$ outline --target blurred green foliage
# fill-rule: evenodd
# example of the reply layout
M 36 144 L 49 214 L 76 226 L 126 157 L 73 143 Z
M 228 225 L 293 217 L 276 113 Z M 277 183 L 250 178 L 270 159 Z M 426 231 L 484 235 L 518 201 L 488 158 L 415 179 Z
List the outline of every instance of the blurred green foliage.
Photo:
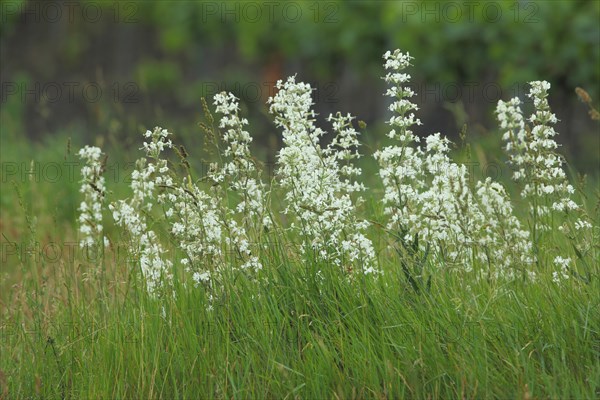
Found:
M 392 46 L 408 49 L 420 60 L 420 68 L 427 78 L 444 80 L 477 79 L 488 67 L 496 70 L 503 85 L 526 81 L 532 75 L 553 78 L 564 76 L 569 84 L 597 82 L 599 77 L 600 47 L 598 20 L 600 16 L 600 1 L 525 1 L 501 0 L 489 2 L 357 1 L 294 1 L 292 8 L 281 2 L 230 2 L 192 1 L 122 2 L 121 6 L 109 0 L 82 0 L 78 6 L 61 7 L 63 17 L 56 23 L 68 25 L 70 31 L 61 49 L 62 55 L 72 59 L 93 50 L 89 40 L 116 21 L 133 29 L 149 28 L 147 39 L 158 39 L 142 44 L 150 48 L 156 46 L 169 57 L 195 58 L 198 45 L 237 52 L 247 62 L 264 62 L 269 53 L 277 52 L 287 59 L 311 59 L 311 68 L 330 76 L 336 75 L 330 66 L 332 60 L 341 57 L 344 62 L 358 67 L 379 66 L 382 50 Z M 27 27 L 19 26 L 28 21 L 32 25 L 55 24 L 31 14 L 44 13 L 43 1 L 3 0 L 1 4 L 3 13 L 0 31 L 3 38 L 20 33 L 27 34 Z M 97 22 L 86 16 L 86 2 L 100 8 L 105 15 Z M 167 73 L 172 74 L 172 65 L 163 65 Z M 75 20 L 71 21 L 65 16 L 72 11 Z
M 224 89 L 233 91 L 248 108 L 260 146 L 274 148 L 267 132 L 274 130 L 267 117 L 264 102 L 272 92 L 267 84 L 297 72 L 303 80 L 313 83 L 321 93 L 328 82 L 337 82 L 331 103 L 317 101 L 317 111 L 325 115 L 338 109 L 352 111 L 371 126 L 385 120 L 381 56 L 388 49 L 401 48 L 415 57 L 417 66 L 411 73 L 416 84 L 480 83 L 493 82 L 502 88 L 502 98 L 524 94 L 527 81 L 542 79 L 552 82 L 551 103 L 561 122 L 560 129 L 568 152 L 582 154 L 578 167 L 592 171 L 599 161 L 594 155 L 599 145 L 596 123 L 586 119 L 586 108 L 578 102 L 573 90 L 578 86 L 585 88 L 597 102 L 600 97 L 600 1 L 525 1 L 503 0 L 487 2 L 401 1 L 302 1 L 280 2 L 204 1 L 138 1 L 84 0 L 78 3 L 49 2 L 61 6 L 62 18 L 52 20 L 43 16 L 47 1 L 1 1 L 2 82 L 92 82 L 101 83 L 105 94 L 98 103 L 80 101 L 73 104 L 11 104 L 16 101 L 3 99 L 2 128 L 17 136 L 39 137 L 59 131 L 80 129 L 86 136 L 113 133 L 128 143 L 130 136 L 158 123 L 184 135 L 190 144 L 201 143 L 196 125 L 200 115 L 199 98 Z M 439 123 L 434 127 L 452 136 L 466 121 L 480 133 L 495 129 L 494 102 L 479 98 L 429 102 L 422 107 L 421 120 Z M 95 8 L 103 11 L 99 19 L 92 19 Z M 246 85 L 253 82 L 260 91 Z M 124 101 L 133 95 L 134 102 Z
M 598 25 L 600 14 L 600 1 L 524 1 L 504 0 L 485 3 L 437 2 L 393 1 L 339 1 L 293 1 L 302 15 L 297 22 L 291 7 L 285 12 L 282 3 L 272 2 L 273 18 L 269 17 L 270 6 L 262 5 L 247 7 L 241 2 L 182 2 L 176 6 L 168 2 L 153 2 L 139 3 L 145 22 L 159 29 L 160 48 L 171 55 L 192 56 L 197 43 L 209 43 L 213 46 L 223 46 L 232 43 L 236 45 L 223 51 L 236 51 L 248 62 L 264 62 L 269 53 L 278 52 L 286 59 L 310 59 L 310 69 L 328 77 L 335 76 L 336 71 L 330 67 L 332 60 L 339 59 L 359 68 L 380 67 L 381 52 L 391 46 L 407 49 L 419 60 L 419 67 L 425 78 L 444 81 L 477 80 L 488 70 L 494 70 L 502 86 L 525 82 L 535 76 L 552 80 L 563 78 L 571 85 L 598 83 L 600 76 L 600 33 Z M 257 7 L 259 17 L 254 18 Z

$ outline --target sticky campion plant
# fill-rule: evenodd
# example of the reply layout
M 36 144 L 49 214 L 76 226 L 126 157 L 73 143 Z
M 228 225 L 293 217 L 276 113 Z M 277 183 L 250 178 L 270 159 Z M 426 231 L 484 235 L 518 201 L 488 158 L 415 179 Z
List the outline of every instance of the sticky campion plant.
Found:
M 565 221 L 557 228 L 569 237 L 581 262 L 586 263 L 589 253 L 593 251 L 593 234 L 590 219 L 583 208 L 573 200 L 574 188 L 569 182 L 563 167 L 564 159 L 557 151 L 559 146 L 554 139 L 558 134 L 552 127 L 558 120 L 550 108 L 547 97 L 550 83 L 543 81 L 533 81 L 527 96 L 532 99 L 535 110 L 528 119 L 529 125 L 525 121 L 521 108 L 522 101 L 517 97 L 513 98 L 506 102 L 499 100 L 496 112 L 508 156 L 514 170 L 512 178 L 522 186 L 521 197 L 529 202 L 530 223 L 536 251 L 540 255 L 544 232 L 556 230 L 559 221 Z M 571 258 L 556 254 L 553 262 L 559 269 L 554 273 L 555 281 L 566 276 L 572 262 Z
M 356 206 L 361 200 L 352 198 L 351 194 L 364 190 L 364 186 L 354 181 L 361 171 L 350 162 L 359 155 L 355 150 L 358 146 L 357 133 L 351 125 L 353 117 L 338 115 L 329 117 L 337 134 L 333 142 L 324 150 L 319 143 L 325 132 L 314 125 L 315 113 L 312 108 L 312 88 L 306 83 L 296 83 L 295 77 L 289 77 L 286 82 L 278 81 L 276 86 L 279 91 L 274 97 L 269 98 L 270 112 L 275 116 L 275 124 L 282 129 L 284 146 L 279 152 L 277 161 L 280 184 L 285 192 L 286 207 L 284 213 L 292 219 L 290 228 L 300 233 L 303 241 L 301 249 L 304 253 L 310 249 L 316 255 L 316 259 L 333 265 L 351 273 L 357 268 L 364 274 L 376 273 L 378 269 L 372 242 L 363 234 L 369 224 L 357 217 Z
M 380 166 L 380 172 L 385 192 L 383 200 L 388 217 L 387 228 L 397 233 L 401 247 L 414 253 L 414 244 L 418 243 L 422 252 L 430 253 L 436 266 L 448 265 L 471 271 L 474 265 L 487 265 L 487 269 L 478 271 L 480 276 L 513 278 L 516 270 L 523 270 L 531 261 L 531 247 L 527 232 L 521 229 L 520 223 L 513 215 L 512 206 L 502 186 L 489 181 L 477 183 L 475 192 L 470 185 L 470 178 L 466 166 L 455 162 L 449 157 L 450 141 L 438 133 L 427 136 L 424 148 L 420 144 L 421 139 L 412 132 L 411 127 L 422 123 L 413 113 L 418 107 L 408 100 L 416 94 L 407 86 L 411 76 L 403 71 L 410 65 L 411 55 L 398 51 L 385 53 L 385 68 L 390 71 L 383 79 L 391 85 L 386 94 L 396 100 L 388 107 L 394 114 L 387 123 L 393 128 L 387 136 L 395 142 L 374 154 Z
M 175 246 L 182 250 L 184 257 L 181 261 L 191 275 L 195 285 L 202 284 L 214 291 L 223 274 L 239 268 L 243 271 L 256 272 L 262 269 L 254 244 L 259 242 L 262 229 L 271 225 L 271 217 L 267 206 L 268 194 L 249 149 L 249 145 L 252 139 L 244 127 L 248 122 L 238 116 L 239 109 L 238 101 L 233 94 L 222 92 L 214 96 L 216 111 L 222 115 L 219 126 L 223 130 L 222 137 L 225 148 L 220 151 L 222 161 L 213 163 L 207 175 L 197 182 L 193 181 L 191 171 L 187 167 L 187 174 L 180 181 L 174 178 L 159 197 L 166 210 L 165 215 L 175 239 Z M 236 205 L 230 207 L 229 192 L 236 193 L 239 200 Z
M 84 198 L 79 207 L 79 244 L 81 248 L 93 246 L 94 247 L 108 245 L 108 240 L 103 235 L 103 210 L 106 192 L 105 179 L 103 175 L 104 169 L 104 161 L 102 161 L 102 153 L 99 147 L 86 146 L 79 151 L 78 155 L 85 163 L 81 170 L 82 177 L 80 191 Z
M 244 227 L 258 232 L 264 227 L 270 227 L 272 223 L 268 202 L 269 191 L 260 176 L 260 171 L 257 167 L 249 148 L 252 138 L 245 128 L 248 123 L 247 119 L 239 117 L 239 103 L 237 98 L 231 93 L 222 92 L 214 96 L 214 104 L 216 108 L 216 112 L 222 114 L 218 127 L 224 130 L 223 138 L 226 148 L 222 151 L 222 155 L 226 160 L 221 170 L 222 178 L 230 180 L 230 188 L 241 197 L 234 209 L 242 215 Z
M 335 135 L 329 144 L 323 144 L 325 131 L 315 125 L 311 86 L 292 77 L 276 83 L 277 93 L 268 100 L 269 110 L 283 137 L 283 148 L 277 153 L 277 177 L 270 185 L 263 181 L 260 165 L 251 154 L 247 119 L 240 117 L 239 101 L 232 93 L 217 93 L 213 103 L 220 118 L 216 129 L 206 101 L 202 101 L 209 124 L 200 124 L 219 154 L 204 177 L 195 178 L 185 148 L 173 146 L 170 132 L 159 127 L 144 134 L 144 157 L 138 160 L 131 181 L 132 197 L 109 204 L 116 226 L 125 232 L 150 294 L 167 294 L 176 268 L 182 266 L 184 280 L 207 289 L 209 299 L 220 293 L 228 273 L 255 282 L 269 259 L 269 235 L 289 231 L 286 240 L 299 242 L 287 247 L 306 265 L 316 266 L 313 272 L 318 276 L 323 268 L 335 268 L 348 277 L 381 275 L 383 269 L 367 230 L 371 225 L 361 213 L 366 187 L 361 181 L 359 132 L 353 126 L 354 116 L 338 113 L 327 118 Z M 401 259 L 388 264 L 401 268 L 416 292 L 428 287 L 438 270 L 447 269 L 474 274 L 477 280 L 519 279 L 534 281 L 538 273 L 549 270 L 557 283 L 573 276 L 589 281 L 591 275 L 577 273 L 578 264 L 588 265 L 594 261 L 594 226 L 582 207 L 573 200 L 574 189 L 568 182 L 557 147 L 553 125 L 557 121 L 547 102 L 549 83 L 532 81 L 530 95 L 536 111 L 526 122 L 519 98 L 498 102 L 497 113 L 509 157 L 515 169 L 513 178 L 522 185 L 521 196 L 530 205 L 530 218 L 525 225 L 518 219 L 504 185 L 489 178 L 474 183 L 466 166 L 452 159 L 450 141 L 438 132 L 422 139 L 411 130 L 422 122 L 417 118 L 409 74 L 405 73 L 413 57 L 398 50 L 384 54 L 385 80 L 390 86 L 385 95 L 392 97 L 389 138 L 393 142 L 374 153 L 383 187 L 384 223 L 373 221 L 387 232 Z M 80 245 L 104 243 L 102 213 L 106 190 L 102 176 L 101 149 L 86 146 L 79 154 L 87 163 L 82 170 L 82 195 L 79 223 Z M 576 260 L 569 249 L 548 246 L 540 251 L 542 233 L 560 229 L 571 241 Z M 152 227 L 162 223 L 171 238 L 169 253 Z M 279 218 L 270 204 L 273 193 L 282 194 L 283 216 Z M 172 151 L 179 156 L 183 174 L 167 156 Z
M 172 147 L 172 142 L 168 139 L 169 131 L 157 127 L 152 131 L 147 130 L 144 136 L 148 141 L 142 143 L 146 156 L 159 161 L 155 163 L 149 163 L 146 157 L 137 160 L 136 167 L 131 176 L 132 197 L 126 200 L 120 200 L 109 205 L 115 224 L 127 232 L 130 240 L 129 247 L 132 257 L 138 260 L 148 291 L 152 295 L 159 295 L 170 287 L 172 279 L 172 261 L 167 258 L 167 252 L 161 244 L 155 232 L 148 227 L 146 214 L 151 212 L 156 199 L 158 186 L 165 184 L 169 185 L 170 181 L 164 179 L 163 175 L 167 169 L 166 162 L 160 160 L 160 155 L 164 149 Z

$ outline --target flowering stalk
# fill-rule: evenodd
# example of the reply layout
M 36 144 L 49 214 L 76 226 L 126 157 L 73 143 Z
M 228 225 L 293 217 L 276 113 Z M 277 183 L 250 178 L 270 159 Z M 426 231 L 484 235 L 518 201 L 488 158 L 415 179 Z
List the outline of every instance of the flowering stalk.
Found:
M 524 229 L 514 214 L 511 202 L 502 185 L 487 178 L 484 182 L 479 181 L 476 186 L 476 196 L 478 208 L 481 212 L 478 215 L 479 219 L 475 223 L 478 227 L 476 243 L 481 250 L 477 259 L 489 266 L 492 279 L 502 276 L 511 279 L 516 277 L 515 273 L 520 269 L 523 278 L 535 279 L 536 273 L 528 269 L 534 262 L 533 250 L 529 232 Z
M 223 137 L 226 147 L 220 154 L 225 161 L 218 163 L 212 163 L 206 179 L 210 185 L 205 189 L 192 180 L 190 171 L 181 182 L 171 179 L 165 190 L 158 197 L 165 210 L 165 214 L 178 247 L 182 250 L 185 256 L 181 261 L 191 275 L 195 285 L 204 285 L 214 291 L 219 286 L 214 283 L 219 281 L 224 273 L 237 267 L 236 263 L 231 263 L 231 257 L 240 260 L 239 268 L 244 271 L 257 271 L 263 268 L 261 262 L 251 249 L 250 230 L 254 231 L 258 241 L 262 226 L 270 226 L 271 221 L 267 206 L 267 192 L 264 183 L 260 179 L 249 149 L 251 138 L 248 132 L 244 130 L 247 120 L 239 118 L 237 99 L 231 94 L 223 92 L 215 95 L 215 103 L 218 112 L 224 114 L 218 127 L 225 130 Z M 237 193 L 240 199 L 235 207 L 230 208 L 228 193 L 232 191 Z
M 469 176 L 466 166 L 453 162 L 449 155 L 450 141 L 438 133 L 428 136 L 424 148 L 419 145 L 420 139 L 411 132 L 410 127 L 420 122 L 411 111 L 417 107 L 407 99 L 415 94 L 409 89 L 402 86 L 408 82 L 411 76 L 402 72 L 409 64 L 410 56 L 397 50 L 393 53 L 387 52 L 384 56 L 386 69 L 392 69 L 384 78 L 391 85 L 386 94 L 396 99 L 389 109 L 397 114 L 388 121 L 392 128 L 388 136 L 397 143 L 375 153 L 385 191 L 384 197 L 385 211 L 389 217 L 388 229 L 400 231 L 404 236 L 399 239 L 413 257 L 416 243 L 425 255 L 430 251 L 443 263 L 462 266 L 468 272 L 477 261 L 485 263 L 491 267 L 486 276 L 512 278 L 514 274 L 512 268 L 530 264 L 530 253 L 528 235 L 521 229 L 517 219 L 512 215 L 512 206 L 502 187 L 490 181 L 479 182 L 475 194 L 469 184 Z M 519 250 L 519 256 L 508 256 L 511 246 Z
M 131 237 L 133 252 L 139 259 L 142 274 L 146 282 L 147 291 L 152 295 L 158 294 L 159 290 L 167 288 L 172 282 L 172 262 L 166 259 L 166 252 L 161 245 L 155 232 L 147 226 L 145 214 L 151 212 L 155 193 L 158 185 L 164 184 L 163 178 L 160 174 L 165 172 L 166 162 L 148 163 L 146 158 L 140 158 L 136 164 L 136 169 L 132 172 L 131 185 L 133 196 L 127 201 L 121 200 L 109 206 L 116 224 L 127 230 Z M 172 143 L 168 138 L 169 134 L 167 130 L 158 127 L 151 131 L 147 131 L 144 136 L 149 142 L 144 142 L 143 147 L 148 157 L 158 159 L 161 152 L 166 148 L 172 147 Z
M 276 86 L 280 91 L 273 97 L 269 98 L 270 111 L 275 117 L 275 124 L 283 130 L 284 147 L 278 153 L 278 174 L 281 179 L 280 184 L 285 191 L 286 208 L 284 213 L 294 218 L 291 228 L 301 232 L 303 239 L 303 250 L 311 248 L 319 260 L 330 263 L 348 272 L 353 272 L 356 265 L 365 274 L 377 272 L 374 250 L 371 242 L 363 233 L 367 226 L 367 222 L 356 219 L 356 205 L 350 195 L 353 191 L 362 190 L 362 186 L 351 182 L 348 176 L 355 175 L 361 171 L 348 166 L 340 167 L 339 161 L 344 158 L 349 161 L 355 156 L 350 149 L 357 146 L 356 132 L 348 126 L 352 117 L 329 117 L 338 131 L 338 136 L 330 146 L 325 150 L 318 144 L 325 132 L 314 125 L 315 114 L 312 109 L 311 86 L 304 83 L 296 83 L 295 77 L 290 77 L 285 83 L 278 81 Z
M 218 127 L 225 130 L 223 137 L 226 147 L 221 154 L 229 160 L 221 168 L 223 179 L 228 178 L 230 182 L 230 186 L 241 198 L 235 208 L 243 217 L 244 229 L 253 228 L 255 232 L 260 232 L 262 227 L 270 227 L 272 223 L 268 208 L 268 192 L 265 184 L 260 179 L 260 174 L 253 159 L 249 148 L 252 138 L 244 128 L 248 123 L 247 119 L 238 117 L 239 110 L 238 99 L 231 93 L 222 92 L 214 96 L 214 102 L 217 112 L 223 114 Z
M 414 146 L 421 140 L 418 136 L 414 135 L 411 129 L 412 125 L 421 125 L 421 121 L 413 113 L 419 108 L 408 99 L 415 95 L 413 90 L 405 85 L 410 81 L 410 75 L 402 72 L 409 66 L 412 59 L 409 54 L 395 49 L 394 53 L 386 52 L 383 57 L 386 61 L 384 65 L 386 70 L 390 70 L 383 79 L 391 85 L 385 94 L 395 99 L 388 109 L 395 113 L 388 122 L 392 129 L 387 136 L 396 141 L 396 145 L 388 146 L 375 152 L 374 156 L 380 165 L 379 174 L 384 184 L 384 197 L 385 213 L 390 216 L 388 228 L 393 230 L 398 229 L 402 232 L 407 232 L 410 225 L 416 219 L 415 208 L 415 200 L 419 191 L 423 188 L 423 156 L 422 149 Z M 403 240 L 410 241 L 411 239 L 408 234 Z
M 101 149 L 97 147 L 86 146 L 78 152 L 80 158 L 84 160 L 85 164 L 81 170 L 82 178 L 80 192 L 84 195 L 84 199 L 80 204 L 78 209 L 80 213 L 79 220 L 79 229 L 80 239 L 79 244 L 81 248 L 102 245 L 107 246 L 108 242 L 107 238 L 103 236 L 102 213 L 106 190 L 105 185 L 105 179 L 102 175 L 104 171 L 104 164 L 101 160 Z
M 221 270 L 224 264 L 222 223 L 219 213 L 219 204 L 211 195 L 197 186 L 192 180 L 190 172 L 180 180 L 171 173 L 167 160 L 161 158 L 161 149 L 153 148 L 154 143 L 166 143 L 167 147 L 172 148 L 172 143 L 168 138 L 171 134 L 165 130 L 157 128 L 153 137 L 153 143 L 147 145 L 147 155 L 153 159 L 154 165 L 158 166 L 157 173 L 154 181 L 160 190 L 157 196 L 158 203 L 163 207 L 165 218 L 170 227 L 170 232 L 173 236 L 175 246 L 183 252 L 184 256 L 180 261 L 192 278 L 195 285 L 204 284 L 211 286 L 214 275 Z
M 171 227 L 171 231 L 178 246 L 186 256 L 180 261 L 192 276 L 193 280 L 196 285 L 204 283 L 209 284 L 215 273 L 219 273 L 224 264 L 222 246 L 223 236 L 221 220 L 219 213 L 218 206 L 210 195 L 191 182 L 188 177 L 184 177 L 180 184 L 175 185 L 167 192 L 161 195 L 159 200 L 166 210 L 165 215 Z
M 572 238 L 576 246 L 591 247 L 586 236 L 592 226 L 582 207 L 572 200 L 574 189 L 569 182 L 562 166 L 564 162 L 562 157 L 557 152 L 558 145 L 554 139 L 557 134 L 553 127 L 557 120 L 556 115 L 552 113 L 547 98 L 550 85 L 547 81 L 533 81 L 528 95 L 533 101 L 535 112 L 527 119 L 533 127 L 526 126 L 520 107 L 520 100 L 516 97 L 507 102 L 499 101 L 496 111 L 505 143 L 505 148 L 514 167 L 513 179 L 523 185 L 521 197 L 530 201 L 531 229 L 538 254 L 542 234 L 555 228 L 557 213 L 563 214 L 568 222 L 574 215 L 573 231 L 580 233 Z M 561 262 L 561 273 L 556 276 L 563 276 L 566 270 L 565 263 Z M 565 224 L 558 229 L 565 231 Z

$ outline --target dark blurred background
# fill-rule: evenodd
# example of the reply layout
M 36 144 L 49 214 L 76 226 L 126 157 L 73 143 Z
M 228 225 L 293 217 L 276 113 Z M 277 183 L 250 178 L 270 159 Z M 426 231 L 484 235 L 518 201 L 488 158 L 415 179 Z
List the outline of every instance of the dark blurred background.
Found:
M 241 98 L 259 157 L 269 161 L 280 144 L 280 135 L 270 121 L 265 102 L 272 93 L 275 81 L 296 73 L 299 80 L 310 82 L 316 88 L 315 101 L 321 120 L 333 111 L 351 112 L 367 123 L 366 145 L 375 147 L 384 137 L 388 98 L 384 97 L 382 53 L 399 48 L 415 57 L 411 73 L 423 124 L 416 132 L 423 134 L 440 131 L 455 140 L 464 123 L 481 152 L 499 152 L 500 142 L 493 111 L 498 100 L 518 96 L 525 99 L 528 81 L 545 79 L 552 83 L 550 102 L 560 121 L 557 127 L 564 152 L 580 172 L 597 173 L 600 141 L 597 122 L 589 118 L 586 105 L 579 101 L 574 91 L 577 86 L 586 89 L 597 105 L 600 98 L 600 1 L 491 1 L 487 2 L 353 1 L 223 1 L 93 1 L 1 1 L 1 100 L 0 123 L 3 159 L 11 158 L 15 149 L 39 143 L 50 146 L 71 137 L 74 146 L 96 144 L 122 149 L 124 155 L 140 147 L 139 133 L 158 124 L 169 129 L 193 152 L 200 151 L 203 141 L 197 123 L 203 118 L 200 99 L 228 89 Z

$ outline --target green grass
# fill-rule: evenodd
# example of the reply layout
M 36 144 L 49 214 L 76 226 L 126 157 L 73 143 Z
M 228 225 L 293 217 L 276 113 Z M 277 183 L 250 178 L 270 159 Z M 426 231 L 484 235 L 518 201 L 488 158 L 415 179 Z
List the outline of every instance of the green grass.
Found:
M 10 398 L 195 398 L 199 396 L 229 398 L 299 397 L 304 398 L 525 398 L 528 391 L 535 398 L 595 398 L 600 392 L 600 331 L 598 279 L 587 285 L 573 280 L 559 287 L 546 279 L 534 285 L 515 282 L 504 285 L 468 282 L 457 273 L 439 274 L 427 293 L 414 294 L 390 259 L 384 280 L 351 282 L 323 266 L 324 281 L 315 283 L 312 265 L 299 264 L 287 258 L 283 247 L 264 262 L 269 265 L 258 283 L 250 284 L 241 277 L 230 276 L 224 280 L 224 295 L 213 303 L 213 311 L 208 311 L 205 290 L 177 287 L 176 301 L 150 300 L 133 274 L 112 270 L 105 284 L 82 279 L 85 264 L 43 265 L 36 280 L 28 279 L 13 291 L 3 323 L 1 368 Z
M 101 261 L 88 257 L 75 247 L 74 214 L 78 201 L 76 181 L 2 183 L 2 267 L 0 337 L 0 395 L 4 398 L 462 398 L 596 398 L 600 396 L 600 285 L 597 265 L 592 266 L 592 280 L 588 283 L 572 278 L 557 286 L 548 271 L 540 271 L 538 282 L 477 282 L 472 275 L 436 265 L 430 289 L 416 293 L 403 275 L 399 256 L 386 248 L 390 238 L 375 226 L 371 232 L 385 275 L 381 278 L 350 281 L 333 267 L 297 257 L 292 244 L 300 241 L 277 229 L 263 236 L 261 261 L 265 267 L 255 281 L 233 274 L 223 276 L 220 294 L 210 305 L 204 288 L 182 287 L 183 279 L 175 279 L 175 297 L 165 301 L 148 298 L 134 260 L 129 259 L 125 242 L 113 228 L 107 232 L 113 243 Z M 381 206 L 372 200 L 364 212 L 372 219 L 381 221 Z M 569 249 L 570 244 L 556 231 L 546 238 L 554 245 Z M 36 154 L 45 160 L 64 159 L 56 144 L 54 150 Z M 38 247 L 31 253 L 23 247 L 16 254 L 11 242 Z M 177 271 L 181 271 L 176 250 L 170 250 Z M 62 252 L 59 257 L 51 253 L 53 242 Z M 110 189 L 123 192 L 124 184 Z

